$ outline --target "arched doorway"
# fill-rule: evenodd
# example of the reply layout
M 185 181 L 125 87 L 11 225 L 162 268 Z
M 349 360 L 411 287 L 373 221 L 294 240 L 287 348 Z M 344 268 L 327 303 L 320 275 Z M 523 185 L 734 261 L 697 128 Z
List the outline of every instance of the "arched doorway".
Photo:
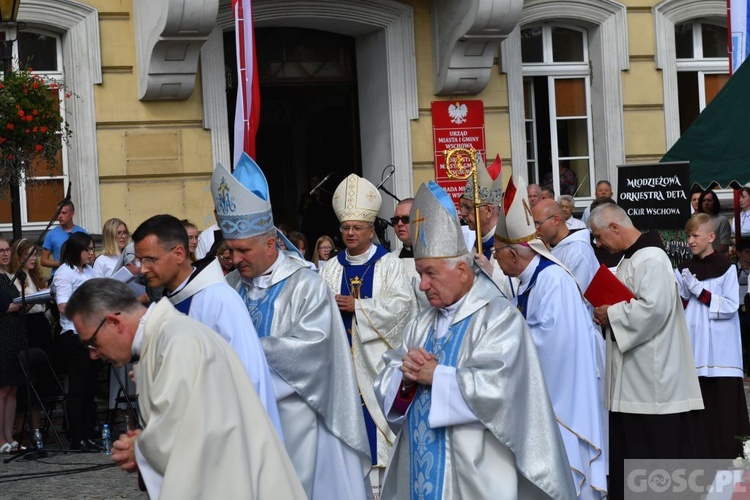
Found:
M 257 161 L 268 179 L 274 208 L 274 221 L 303 231 L 312 246 L 319 235 L 337 236 L 337 222 L 330 203 L 330 194 L 340 180 L 350 173 L 361 174 L 360 139 L 354 38 L 343 35 L 304 28 L 272 27 L 256 29 L 255 34 L 261 90 L 261 117 L 257 140 Z M 224 52 L 228 78 L 227 105 L 231 142 L 236 94 L 235 44 L 233 31 L 224 33 Z M 328 182 L 313 195 L 309 195 L 311 188 L 332 172 Z

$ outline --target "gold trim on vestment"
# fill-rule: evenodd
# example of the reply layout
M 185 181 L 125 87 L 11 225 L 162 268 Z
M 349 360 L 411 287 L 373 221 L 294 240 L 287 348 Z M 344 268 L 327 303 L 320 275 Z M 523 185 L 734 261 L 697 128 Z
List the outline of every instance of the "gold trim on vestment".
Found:
M 535 233 L 525 237 L 513 239 L 507 239 L 500 235 L 496 233 L 495 238 L 506 244 L 516 244 L 525 243 L 533 240 L 537 238 L 537 234 Z

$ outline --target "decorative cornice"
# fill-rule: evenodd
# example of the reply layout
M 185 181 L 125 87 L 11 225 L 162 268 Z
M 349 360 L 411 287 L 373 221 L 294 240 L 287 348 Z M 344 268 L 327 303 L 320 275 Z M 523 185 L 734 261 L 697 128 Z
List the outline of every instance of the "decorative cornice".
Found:
M 498 46 L 516 26 L 523 7 L 523 0 L 432 0 L 433 22 L 433 38 L 435 58 L 435 95 L 474 95 L 480 93 L 486 86 L 489 80 Z
M 138 88 L 140 100 L 186 100 L 194 91 L 201 47 L 208 38 L 216 23 L 219 0 L 133 0 L 133 9 L 138 71 Z

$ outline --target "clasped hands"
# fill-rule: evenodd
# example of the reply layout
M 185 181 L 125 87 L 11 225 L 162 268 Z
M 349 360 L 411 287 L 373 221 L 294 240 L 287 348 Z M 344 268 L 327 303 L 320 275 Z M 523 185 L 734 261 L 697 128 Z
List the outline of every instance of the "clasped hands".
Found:
M 127 433 L 119 436 L 118 440 L 113 443 L 111 458 L 119 467 L 128 472 L 134 472 L 137 470 L 137 466 L 135 456 L 135 443 L 142 430 L 137 430 L 131 431 L 127 431 Z
M 416 384 L 426 385 L 431 386 L 433 381 L 433 374 L 438 364 L 434 355 L 421 348 L 410 348 L 402 361 L 401 370 L 403 374 L 403 384 L 404 388 L 408 388 Z

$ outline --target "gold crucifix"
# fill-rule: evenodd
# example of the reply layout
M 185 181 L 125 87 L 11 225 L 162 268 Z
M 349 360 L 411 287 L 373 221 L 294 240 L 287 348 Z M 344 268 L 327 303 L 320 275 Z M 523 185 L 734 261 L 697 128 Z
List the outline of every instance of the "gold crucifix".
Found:
M 356 299 L 360 299 L 360 289 L 363 282 L 358 276 L 356 276 L 349 280 L 350 284 L 350 295 Z

